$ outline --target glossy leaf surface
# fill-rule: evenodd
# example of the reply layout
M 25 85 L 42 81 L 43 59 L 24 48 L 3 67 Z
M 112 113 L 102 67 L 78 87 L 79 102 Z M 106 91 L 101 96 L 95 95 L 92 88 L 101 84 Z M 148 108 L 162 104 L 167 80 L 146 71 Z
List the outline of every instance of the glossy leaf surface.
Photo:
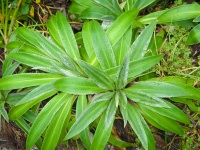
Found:
M 84 62 L 85 61 L 77 60 L 78 64 L 82 69 L 88 76 L 92 81 L 93 79 L 93 82 L 101 88 L 103 89 L 112 90 L 114 89 L 114 84 L 111 80 L 109 76 L 107 75 L 102 71 L 96 68 L 89 64 Z
M 155 143 L 152 133 L 151 133 L 149 128 L 147 124 L 142 116 L 137 109 L 130 105 L 130 104 L 126 105 L 129 107 L 127 107 L 128 113 L 128 121 L 130 124 L 132 128 L 141 142 L 145 150 L 146 150 L 153 149 L 151 150 L 155 149 Z
M 131 10 L 124 13 L 120 15 L 108 29 L 106 32 L 107 35 L 110 40 L 112 46 L 114 46 L 121 38 L 124 34 L 129 28 L 132 24 L 138 13 L 138 10 L 136 9 L 132 10 Z
M 192 29 L 189 34 L 187 38 L 186 44 L 187 43 L 188 45 L 192 45 L 195 44 L 200 43 L 200 24 L 198 25 L 193 28 Z
M 199 16 L 200 12 L 200 5 L 194 3 L 194 4 L 181 5 L 170 9 L 164 13 L 159 17 L 158 18 L 158 23 L 164 23 L 168 22 L 171 23 L 169 22 L 181 21 L 190 19 L 195 18 L 198 16 Z
M 63 105 L 65 103 L 72 97 L 71 95 L 64 93 L 60 93 L 60 94 L 56 96 L 46 105 L 45 106 L 39 114 L 33 124 L 30 130 L 27 138 L 26 145 L 27 148 L 31 148 L 39 138 L 44 131 L 47 127 L 53 118 L 54 116 L 57 112 Z
M 56 17 L 54 16 L 50 19 L 47 22 L 47 26 L 51 36 L 58 44 L 64 48 L 66 53 L 72 58 L 80 58 L 80 56 L 76 41 L 74 35 L 74 34 L 65 16 L 60 12 L 58 12 L 57 14 L 56 12 Z
M 94 83 L 90 80 L 86 78 L 78 77 L 68 77 L 64 78 L 60 80 L 59 80 L 54 84 L 57 90 L 71 94 L 85 95 L 86 94 L 95 94 L 101 92 L 105 91 L 104 90 L 100 88 Z
M 55 74 L 35 73 L 20 73 L 22 74 L 18 74 L 10 75 L 0 79 L 0 89 L 3 90 L 9 90 L 23 88 L 28 87 L 41 85 L 50 82 L 55 81 L 59 79 L 63 78 L 63 76 Z
M 72 127 L 67 134 L 65 138 L 65 139 L 69 139 L 78 134 L 82 131 L 91 123 L 98 117 L 100 116 L 103 111 L 107 108 L 108 102 L 109 101 L 101 101 L 103 102 L 94 103 L 88 106 L 81 114 L 77 119 L 75 123 L 74 123 Z

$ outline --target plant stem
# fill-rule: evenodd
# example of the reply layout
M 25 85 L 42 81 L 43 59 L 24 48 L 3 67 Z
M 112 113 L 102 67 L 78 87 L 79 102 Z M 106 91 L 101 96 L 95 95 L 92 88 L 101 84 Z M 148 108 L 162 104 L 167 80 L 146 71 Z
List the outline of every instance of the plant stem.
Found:
M 15 18 L 18 12 L 20 5 L 22 1 L 23 0 L 19 0 L 17 4 L 16 8 L 11 19 L 11 22 L 9 26 L 8 37 L 11 35 L 12 29 L 14 23 L 16 18 Z

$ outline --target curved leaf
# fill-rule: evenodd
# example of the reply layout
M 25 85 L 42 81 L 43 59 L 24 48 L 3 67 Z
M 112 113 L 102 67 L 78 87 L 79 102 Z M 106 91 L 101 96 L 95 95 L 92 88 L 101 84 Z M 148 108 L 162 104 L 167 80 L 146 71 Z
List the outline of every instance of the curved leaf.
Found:
M 88 43 L 86 40 L 90 39 L 92 43 L 93 44 L 89 46 L 91 47 L 92 46 L 96 55 L 97 59 L 99 63 L 103 69 L 108 69 L 113 67 L 116 66 L 116 61 L 115 59 L 113 50 L 110 42 L 105 32 L 98 22 L 96 21 L 89 21 L 91 22 L 87 22 L 84 29 L 88 29 L 89 34 L 83 34 L 83 41 Z M 109 52 L 109 56 L 108 54 Z
M 174 85 L 175 86 L 176 86 L 183 89 L 186 92 L 184 93 L 189 93 L 182 97 L 187 98 L 194 99 L 200 101 L 200 90 L 196 88 L 195 88 L 191 85 L 193 85 L 193 79 L 191 82 L 191 79 L 185 78 L 174 76 L 167 76 L 169 77 L 165 76 L 167 77 L 155 78 L 150 79 L 147 81 L 159 81 Z
M 9 57 L 21 63 L 32 67 L 39 68 L 43 68 L 43 72 L 44 71 L 52 73 L 55 73 L 55 69 L 53 68 L 52 67 L 52 63 L 57 66 L 61 66 L 62 65 L 58 62 L 54 60 L 44 56 L 34 54 L 30 53 L 20 52 L 15 53 L 9 54 Z
M 78 118 L 87 106 L 87 96 L 85 95 L 81 95 L 83 96 L 79 96 L 77 101 L 76 104 L 76 118 Z M 87 149 L 90 149 L 91 143 L 91 138 L 89 128 L 90 127 L 86 127 L 81 133 L 80 131 L 80 138 L 84 145 Z
M 179 134 L 179 135 L 183 135 L 184 133 L 184 131 L 182 127 L 175 121 L 169 118 L 159 114 L 147 108 L 149 107 L 147 106 L 138 104 L 145 118 L 146 119 L 154 126 L 162 130 L 163 130 Z
M 51 36 L 60 46 L 64 48 L 66 53 L 72 58 L 80 58 L 80 56 L 77 44 L 75 39 L 74 34 L 66 18 L 61 12 L 57 12 L 56 15 L 57 16 L 54 16 L 50 19 L 48 20 L 46 24 L 47 26 Z
M 44 36 L 35 31 L 24 27 L 21 27 L 16 30 L 18 31 L 17 38 L 18 38 L 22 41 L 35 47 L 43 54 L 49 57 L 53 58 L 57 60 L 60 60 L 59 53 L 64 53 L 64 50 L 59 47 L 54 43 L 50 40 L 48 39 Z
M 159 16 L 160 16 L 168 10 L 162 10 L 154 12 L 153 12 L 149 14 L 144 16 L 137 20 L 143 24 L 149 24 L 156 21 Z
M 129 99 L 133 101 L 134 102 L 144 104 L 150 106 L 152 106 L 158 108 L 158 107 L 165 108 L 170 108 L 170 105 L 169 107 L 168 103 L 165 102 L 165 100 L 150 94 L 141 92 L 142 91 L 136 91 L 126 90 L 125 93 Z
M 146 105 L 144 106 L 146 107 L 150 110 L 156 113 L 169 118 L 174 120 L 177 121 L 188 124 L 190 123 L 190 121 L 186 114 L 184 112 L 174 105 L 167 101 L 165 103 L 169 104 L 167 105 L 171 107 L 167 108 L 159 108 L 154 106 Z
M 107 101 L 111 99 L 114 95 L 114 92 L 103 92 L 105 93 L 100 93 L 94 96 L 93 95 L 92 103 L 95 103 L 103 101 Z
M 65 120 L 69 113 L 71 109 L 74 99 L 74 98 L 72 95 L 67 101 L 58 111 L 51 121 L 48 127 L 48 128 L 45 133 L 44 140 L 42 145 L 42 149 L 55 150 L 56 147 L 60 138 L 60 135 L 65 122 Z
M 128 103 L 127 107 L 129 108 L 127 108 L 128 114 L 128 121 L 130 124 L 132 128 L 141 142 L 145 150 L 151 150 L 149 149 L 154 150 L 155 148 L 155 142 L 152 134 L 148 126 L 143 117 L 139 112 L 139 111 L 132 106 Z
M 198 16 L 199 16 L 200 12 L 200 5 L 195 3 L 193 4 L 187 4 L 178 6 L 170 9 L 164 13 L 159 17 L 158 18 L 158 23 L 165 23 L 169 22 L 170 24 L 170 22 L 181 21 L 190 19 L 195 18 Z
M 138 10 L 136 9 L 132 10 L 131 10 L 124 13 L 120 15 L 108 29 L 106 32 L 107 35 L 110 41 L 112 46 L 114 46 L 121 38 L 124 34 L 129 28 L 132 24 L 138 14 Z
M 26 148 L 29 149 L 34 145 L 44 131 L 50 123 L 55 115 L 58 111 L 63 105 L 65 103 L 70 99 L 74 96 L 72 96 L 66 93 L 60 93 L 48 102 L 39 114 L 33 124 L 29 132 L 26 143 Z
M 117 16 L 106 8 L 105 7 L 97 6 L 92 6 L 86 9 L 81 13 L 80 18 L 85 19 L 95 19 L 103 21 L 113 21 L 115 20 Z
M 98 147 L 99 150 L 103 150 L 105 147 L 110 136 L 114 120 L 117 107 L 116 107 L 115 103 L 115 99 L 113 98 L 108 106 L 108 107 L 106 111 L 101 117 L 100 121 L 99 122 L 93 138 L 91 148 L 89 149 L 94 149 Z
M 77 60 L 78 65 L 79 65 L 84 72 L 88 75 L 91 80 L 94 80 L 92 81 L 101 88 L 104 89 L 113 90 L 115 85 L 114 84 L 108 75 L 107 75 L 102 71 L 85 62 L 81 60 Z
M 129 50 L 131 45 L 132 33 L 132 29 L 130 26 L 128 30 L 127 28 L 127 30 L 119 41 L 114 47 L 114 51 L 117 64 L 118 65 L 120 65 L 123 61 L 127 54 Z
M 109 0 L 111 1 L 105 0 L 93 0 L 93 1 L 102 6 L 108 9 L 112 12 L 118 16 L 119 15 L 122 13 L 122 9 L 121 11 L 119 4 L 118 3 L 118 1 L 114 0 Z
M 106 109 L 109 102 L 107 101 L 101 101 L 103 102 L 94 103 L 90 104 L 81 114 L 77 119 L 76 121 L 71 128 L 67 134 L 65 138 L 65 139 L 69 139 L 78 134 L 82 131 L 91 123 L 98 117 L 100 116 L 102 112 Z
M 77 77 L 67 77 L 62 79 L 61 79 L 55 82 L 55 84 L 54 84 L 57 90 L 64 92 L 66 92 L 70 94 L 84 95 L 89 94 L 94 94 L 99 93 L 104 91 L 106 91 L 100 88 L 94 83 L 88 79 L 87 78 Z
M 135 60 L 143 58 L 145 54 L 147 49 L 148 49 L 150 41 L 151 41 L 151 38 L 156 25 L 156 22 L 154 22 L 152 23 L 146 27 L 136 39 L 132 45 L 129 52 L 130 54 L 129 53 L 130 57 L 130 60 Z
M 42 73 L 20 73 L 22 74 L 18 74 L 10 75 L 0 79 L 0 90 L 9 90 L 23 88 L 28 87 L 41 85 L 50 82 L 55 81 L 64 77 L 61 75 L 54 74 Z
M 141 59 L 135 61 L 131 61 L 129 67 L 129 71 L 128 76 L 129 80 L 131 80 L 135 77 L 136 77 L 142 73 L 146 71 L 155 65 L 162 59 L 163 55 L 158 55 L 154 56 L 151 56 L 145 57 Z M 113 81 L 114 79 L 115 81 L 117 70 L 118 72 L 119 67 L 120 66 L 118 66 L 107 70 L 105 70 L 106 74 L 110 75 Z
M 185 89 L 175 85 L 163 82 L 153 81 L 141 81 L 141 82 L 133 84 L 132 86 L 124 90 L 125 93 L 128 92 L 134 91 L 139 92 L 143 92 L 149 94 L 150 94 L 157 97 L 177 97 L 191 95 Z
M 44 84 L 46 85 L 42 85 L 36 88 L 32 91 L 29 93 L 18 102 L 19 105 L 17 105 L 11 108 L 11 110 L 9 112 L 9 119 L 11 120 L 15 120 L 19 118 L 32 107 L 38 103 L 52 96 L 57 93 L 57 91 L 53 86 L 49 84 Z
M 193 28 L 190 32 L 187 38 L 186 44 L 191 45 L 195 44 L 200 43 L 200 24 L 199 24 Z
M 127 58 L 126 56 L 123 62 L 120 66 L 120 67 L 117 73 L 116 80 L 116 88 L 118 89 L 122 89 L 127 85 L 128 79 L 129 66 L 130 58 L 128 55 Z

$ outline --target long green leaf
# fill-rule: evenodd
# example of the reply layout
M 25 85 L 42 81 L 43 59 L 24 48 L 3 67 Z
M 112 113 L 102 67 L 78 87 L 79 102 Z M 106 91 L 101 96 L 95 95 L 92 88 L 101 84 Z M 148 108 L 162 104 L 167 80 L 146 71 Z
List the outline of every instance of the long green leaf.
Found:
M 118 16 L 119 15 L 122 13 L 122 9 L 121 11 L 119 4 L 118 5 L 118 1 L 114 0 L 108 0 L 110 1 L 106 0 L 92 0 L 97 3 L 98 3 L 98 4 L 103 6 L 104 7 L 108 9 L 112 12 Z
M 115 20 L 117 16 L 112 12 L 107 9 L 107 8 L 99 6 L 92 6 L 86 9 L 81 13 L 80 18 L 85 19 L 95 19 L 103 21 L 113 21 Z
M 114 96 L 114 92 L 106 92 L 98 94 L 94 96 L 93 95 L 92 103 L 95 103 L 103 101 L 108 101 Z
M 91 150 L 97 148 L 97 146 L 99 150 L 103 150 L 105 147 L 110 136 L 113 124 L 116 111 L 117 108 L 115 104 L 115 99 L 113 98 L 110 103 L 106 111 L 102 116 L 99 122 L 93 138 L 91 148 L 90 148 Z
M 69 112 L 70 112 L 74 99 L 74 98 L 72 95 L 67 101 L 59 110 L 56 114 L 51 121 L 51 122 L 48 127 L 45 134 L 44 139 L 42 146 L 42 149 L 52 150 L 56 150 L 55 149 L 58 144 L 58 140 L 59 142 L 61 132 L 65 122 L 66 117 L 67 117 Z
M 27 95 L 18 102 L 17 103 L 15 106 L 20 105 L 26 103 L 30 103 L 28 102 L 32 101 L 36 99 L 40 99 L 41 98 L 48 93 L 54 92 L 52 93 L 56 92 L 56 90 L 54 86 L 54 82 L 49 82 L 51 83 L 47 83 L 37 87 L 29 92 Z
M 200 24 L 199 24 L 193 28 L 190 32 L 187 38 L 186 44 L 187 43 L 188 45 L 192 45 L 195 44 L 200 43 Z
M 56 13 L 56 16 L 53 17 L 47 21 L 47 25 L 48 29 L 50 32 L 51 37 L 61 46 L 65 49 L 66 53 L 72 58 L 80 58 L 80 56 L 76 41 L 74 35 L 74 34 L 65 16 L 60 12 Z
M 2 77 L 9 76 L 7 75 L 12 75 L 17 68 L 19 67 L 20 63 L 16 62 L 7 67 L 5 71 L 2 71 Z M 10 59 L 8 57 L 5 59 Z
M 70 99 L 71 99 L 72 96 L 66 93 L 61 93 L 59 94 L 49 101 L 47 105 L 45 105 L 45 106 L 39 114 L 33 124 L 29 132 L 26 143 L 26 148 L 29 149 L 32 147 L 39 138 L 44 131 L 47 127 L 57 112 L 62 106 L 65 103 Z
M 76 94 L 80 95 L 93 94 L 99 93 L 105 91 L 105 90 L 100 88 L 94 83 L 90 80 L 86 78 L 78 77 L 68 77 L 61 79 L 55 82 L 55 84 L 54 84 L 57 90 L 64 92 L 66 92 L 70 94 Z
M 116 88 L 118 89 L 122 89 L 127 85 L 128 79 L 129 66 L 130 58 L 128 55 L 126 58 L 125 56 L 125 58 L 117 73 L 116 80 Z
M 64 77 L 61 75 L 54 74 L 42 73 L 20 73 L 22 74 L 18 74 L 10 75 L 0 79 L 0 90 L 9 90 L 23 88 L 28 87 L 41 85 L 50 82 L 55 81 Z
M 130 80 L 131 79 L 142 73 L 146 71 L 155 65 L 162 59 L 163 55 L 158 55 L 154 56 L 151 56 L 145 57 L 141 59 L 135 61 L 131 61 L 129 67 L 129 72 L 128 76 Z M 118 71 L 119 67 L 120 66 L 118 66 L 107 70 L 105 70 L 106 74 L 110 75 L 113 80 L 115 80 L 117 71 Z
M 110 135 L 110 137 L 108 141 L 110 143 L 113 145 L 118 147 L 121 148 L 129 147 L 134 146 L 133 143 L 126 142 L 121 140 L 117 138 L 112 135 Z
M 25 133 L 28 133 L 30 129 L 30 127 L 26 121 L 22 118 L 20 118 L 15 121 L 15 122 L 19 128 L 20 127 Z M 41 149 L 42 145 L 42 141 L 40 139 L 36 142 L 35 146 L 36 144 L 37 148 Z
M 143 24 L 151 24 L 151 23 L 156 21 L 159 16 L 160 16 L 168 10 L 160 10 L 162 11 L 157 11 L 144 16 L 137 20 Z
M 2 102 L 0 104 L 0 117 L 1 119 L 1 115 L 2 115 L 4 119 L 8 122 L 9 122 L 9 119 L 8 114 L 5 108 L 5 104 L 6 103 Z
M 184 133 L 184 131 L 182 127 L 175 121 L 157 113 L 152 111 L 153 110 L 148 109 L 148 106 L 142 105 L 139 104 L 139 106 L 142 111 L 145 118 L 149 121 L 151 121 L 150 123 L 154 126 L 161 129 L 162 130 L 163 130 L 179 134 L 179 135 L 183 135 Z
M 130 60 L 135 60 L 143 58 L 145 54 L 151 40 L 152 35 L 156 25 L 156 22 L 154 22 L 152 23 L 145 28 L 137 38 L 132 45 L 130 51 Z
M 6 47 L 8 49 L 12 51 L 13 51 L 13 49 L 19 48 L 19 52 L 25 52 L 34 54 L 43 55 L 45 55 L 41 52 L 35 47 L 27 43 L 20 41 L 12 41 L 8 43 Z M 13 52 L 9 53 L 10 54 Z
M 167 117 L 176 121 L 177 121 L 188 124 L 190 123 L 190 121 L 186 114 L 184 112 L 174 105 L 167 101 L 166 102 L 170 108 L 160 108 L 153 106 L 146 105 L 145 107 L 149 107 L 147 108 L 154 112 L 166 117 Z
M 69 6 L 69 10 L 68 11 L 73 14 L 80 14 L 87 8 L 91 6 L 92 6 L 92 0 L 83 1 L 77 0 L 73 0 L 71 5 Z
M 145 150 L 155 150 L 155 142 L 152 134 L 148 126 L 143 117 L 139 112 L 139 111 L 132 106 L 128 103 L 128 109 L 127 107 L 128 115 L 128 121 L 134 131 L 141 142 Z
M 93 82 L 101 88 L 104 89 L 113 90 L 115 85 L 114 84 L 113 82 L 108 75 L 107 75 L 102 71 L 85 62 L 80 60 L 77 60 L 78 64 L 84 72 L 88 75 L 91 80 L 93 80 Z
M 122 115 L 124 123 L 124 128 L 126 126 L 128 118 L 127 105 L 127 101 L 128 101 L 126 96 L 124 92 L 122 91 L 120 91 L 119 94 L 119 101 L 120 111 Z
M 81 114 L 77 119 L 75 123 L 73 125 L 67 134 L 65 138 L 65 139 L 69 139 L 78 134 L 82 131 L 91 123 L 98 117 L 100 116 L 102 112 L 106 109 L 109 102 L 107 101 L 101 101 L 103 102 L 94 103 L 89 105 Z
M 125 93 L 129 99 L 130 99 L 134 102 L 143 104 L 155 107 L 158 108 L 156 107 L 166 108 L 170 108 L 170 107 L 167 102 L 163 99 L 155 96 L 151 94 L 146 93 L 139 91 L 130 90 L 126 90 Z
M 9 57 L 23 64 L 33 67 L 37 69 L 38 68 L 42 68 L 43 70 L 44 71 L 52 73 L 55 73 L 56 72 L 54 68 L 52 67 L 52 63 L 57 66 L 62 67 L 60 63 L 54 60 L 44 56 L 34 54 L 30 53 L 20 52 L 16 52 L 18 53 L 13 53 L 9 55 Z
M 17 29 L 18 33 L 17 36 L 20 40 L 37 48 L 40 52 L 49 57 L 53 58 L 57 60 L 60 60 L 59 53 L 64 53 L 64 50 L 63 50 L 50 40 L 48 39 L 44 36 L 40 34 L 33 30 L 28 29 L 23 27 Z
M 158 18 L 158 23 L 165 23 L 169 22 L 168 23 L 177 21 L 181 21 L 190 19 L 195 18 L 198 16 L 199 16 L 200 12 L 200 5 L 195 3 L 193 4 L 181 5 L 170 9 L 164 13 L 159 17 Z
M 124 13 L 120 15 L 114 23 L 110 26 L 106 32 L 107 35 L 110 40 L 112 46 L 114 46 L 121 38 L 124 34 L 129 28 L 133 22 L 136 17 L 138 13 L 138 10 L 136 9 L 132 10 L 131 10 Z
M 153 96 L 162 97 L 177 97 L 191 95 L 185 89 L 175 85 L 163 82 L 153 81 L 142 81 L 134 84 L 130 87 L 124 90 L 124 92 L 132 92 L 130 91 L 142 92 L 153 95 Z
M 124 34 L 120 40 L 114 47 L 114 51 L 117 64 L 118 65 L 120 65 L 123 61 L 129 50 L 131 45 L 132 30 L 131 26 Z
M 108 69 L 113 67 L 116 66 L 116 61 L 115 59 L 113 50 L 109 40 L 105 32 L 98 22 L 94 21 L 90 21 L 84 26 L 88 25 L 90 27 L 86 27 L 83 29 L 89 29 L 88 31 L 89 33 L 85 36 L 83 34 L 83 39 L 84 43 L 89 38 L 91 40 L 92 44 L 92 48 L 94 49 L 97 59 L 99 63 L 103 69 Z M 89 42 L 85 43 L 86 44 Z M 109 56 L 108 54 L 109 52 Z
M 192 86 L 193 82 L 193 81 L 192 79 L 192 83 L 189 79 L 175 76 L 167 76 L 169 77 L 155 78 L 150 79 L 147 81 L 161 81 L 166 83 L 171 84 L 178 87 L 183 89 L 186 92 L 184 93 L 189 93 L 186 95 L 182 97 L 187 98 L 194 99 L 200 101 L 200 93 L 199 89 L 195 88 Z M 180 97 L 179 95 L 178 97 Z
M 85 22 L 84 23 L 82 29 L 82 35 L 84 46 L 86 50 L 88 56 L 90 59 L 93 54 L 96 59 L 96 55 L 94 55 L 95 53 L 93 46 L 92 40 L 91 29 L 91 22 L 87 21 Z M 94 59 L 93 57 L 92 59 Z
M 78 118 L 87 106 L 87 99 L 86 95 L 81 95 L 83 96 L 79 96 L 76 104 L 76 118 Z M 80 133 L 80 138 L 84 145 L 87 149 L 90 149 L 91 144 L 91 140 L 90 135 L 89 127 L 87 127 L 81 132 Z
M 24 97 L 13 107 L 11 109 L 9 112 L 9 119 L 11 120 L 15 120 L 19 118 L 32 107 L 38 103 L 56 94 L 57 90 L 56 91 L 52 83 L 48 83 L 43 85 L 42 85 L 34 89 Z

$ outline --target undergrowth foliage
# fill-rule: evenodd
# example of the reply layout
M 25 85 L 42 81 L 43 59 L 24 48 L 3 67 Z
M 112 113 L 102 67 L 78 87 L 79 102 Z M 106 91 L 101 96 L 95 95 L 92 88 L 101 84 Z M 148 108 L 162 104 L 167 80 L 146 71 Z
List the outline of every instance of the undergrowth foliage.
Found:
M 155 142 L 149 126 L 149 124 L 167 132 L 172 132 L 180 135 L 184 135 L 185 129 L 181 124 L 189 124 L 190 120 L 181 110 L 169 101 L 169 99 L 178 98 L 184 98 L 200 100 L 200 92 L 189 83 L 185 78 L 175 77 L 152 78 L 140 82 L 139 77 L 143 76 L 149 69 L 155 65 L 163 58 L 163 54 L 146 56 L 146 53 L 154 31 L 157 22 L 154 20 L 143 28 L 140 34 L 132 41 L 132 24 L 138 14 L 138 9 L 133 9 L 121 14 L 109 27 L 105 32 L 99 22 L 93 20 L 84 22 L 81 33 L 76 34 L 76 39 L 68 21 L 62 13 L 58 13 L 45 23 L 51 36 L 47 37 L 31 29 L 22 27 L 17 29 L 13 35 L 12 39 L 7 46 L 10 52 L 3 66 L 3 78 L 0 79 L 0 87 L 2 99 L 11 106 L 9 113 L 9 119 L 15 121 L 27 134 L 26 148 L 29 149 L 35 145 L 41 149 L 54 149 L 59 144 L 74 138 L 80 138 L 86 149 L 95 149 L 102 150 L 111 139 L 117 141 L 118 147 L 130 146 L 131 144 L 126 142 L 120 141 L 111 133 L 115 116 L 122 116 L 125 127 L 128 122 L 146 150 L 155 150 Z M 14 71 L 20 64 L 31 70 L 36 70 L 31 73 L 21 73 L 13 74 Z M 164 17 L 160 16 L 158 21 L 163 22 L 166 15 L 164 12 Z M 39 106 L 44 100 L 46 105 L 42 107 Z M 72 106 L 76 105 L 76 110 L 74 114 Z M 93 134 L 90 129 L 96 129 Z

